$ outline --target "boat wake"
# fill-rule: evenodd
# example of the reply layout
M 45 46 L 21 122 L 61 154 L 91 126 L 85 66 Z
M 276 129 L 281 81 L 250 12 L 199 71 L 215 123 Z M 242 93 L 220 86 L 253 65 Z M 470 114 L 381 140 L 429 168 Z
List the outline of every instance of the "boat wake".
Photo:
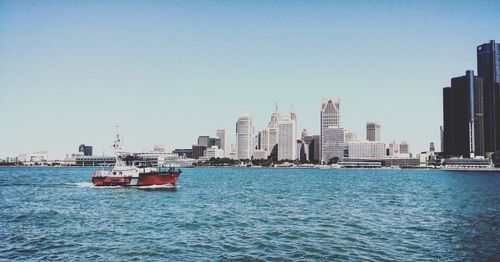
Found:
M 156 185 L 144 186 L 140 186 L 136 187 L 137 189 L 146 190 L 176 190 L 178 187 L 176 185 L 168 184 L 166 185 Z
M 79 188 L 123 188 L 120 186 L 96 186 L 91 182 L 77 182 L 75 183 L 67 183 L 67 185 L 75 186 Z
M 125 188 L 122 186 L 96 186 L 91 182 L 76 182 L 74 183 L 67 183 L 67 186 L 68 185 L 80 188 L 101 188 L 106 189 Z M 157 185 L 143 186 L 131 187 L 134 188 L 144 190 L 174 190 L 178 189 L 178 186 L 169 184 L 165 184 L 167 185 Z

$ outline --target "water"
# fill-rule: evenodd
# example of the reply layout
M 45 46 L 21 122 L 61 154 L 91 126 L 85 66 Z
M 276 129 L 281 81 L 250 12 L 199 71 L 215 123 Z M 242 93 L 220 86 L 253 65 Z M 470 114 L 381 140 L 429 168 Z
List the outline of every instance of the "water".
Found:
M 95 188 L 89 182 L 92 169 L 76 168 L 0 168 L 0 259 L 73 260 L 175 260 L 180 261 L 227 260 L 368 260 L 375 261 L 446 260 L 458 261 L 471 260 L 500 260 L 500 174 L 488 173 L 465 173 L 419 170 L 328 170 L 296 169 L 225 169 L 221 168 L 185 169 L 176 190 L 141 190 L 129 188 Z

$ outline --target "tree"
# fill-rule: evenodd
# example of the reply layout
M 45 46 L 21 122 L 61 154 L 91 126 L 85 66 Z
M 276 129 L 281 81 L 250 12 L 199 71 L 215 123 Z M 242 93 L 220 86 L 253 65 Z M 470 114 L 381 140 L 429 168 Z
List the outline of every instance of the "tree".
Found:
M 328 165 L 337 164 L 339 161 L 339 157 L 332 157 L 334 158 L 330 158 L 328 162 Z

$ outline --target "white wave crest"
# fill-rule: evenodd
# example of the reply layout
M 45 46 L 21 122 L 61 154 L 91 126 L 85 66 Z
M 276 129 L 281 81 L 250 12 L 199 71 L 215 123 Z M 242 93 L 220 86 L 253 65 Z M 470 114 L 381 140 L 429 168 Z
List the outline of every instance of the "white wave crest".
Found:
M 78 182 L 74 183 L 68 183 L 68 185 L 75 186 L 81 188 L 115 188 L 124 188 L 121 186 L 96 186 L 91 182 Z
M 137 186 L 138 189 L 174 189 L 179 188 L 175 185 L 170 184 L 166 184 L 164 185 L 157 185 L 141 186 Z

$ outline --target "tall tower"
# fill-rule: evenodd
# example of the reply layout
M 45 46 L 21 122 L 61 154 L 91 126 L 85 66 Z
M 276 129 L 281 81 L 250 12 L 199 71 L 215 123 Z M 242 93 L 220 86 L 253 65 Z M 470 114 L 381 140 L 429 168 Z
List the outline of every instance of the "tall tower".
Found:
M 320 122 L 320 135 L 321 143 L 320 141 L 321 162 L 327 163 L 331 158 L 338 157 L 340 160 L 343 156 L 344 140 L 344 129 L 340 127 L 340 99 L 331 98 L 325 100 L 321 103 Z
M 220 148 L 224 150 L 224 157 L 229 157 L 229 156 L 231 149 L 231 140 L 228 131 L 225 129 L 220 129 L 216 131 L 216 135 L 220 140 Z
M 369 141 L 380 141 L 381 139 L 381 126 L 379 123 L 371 122 L 367 122 L 366 127 L 366 139 Z
M 254 122 L 252 116 L 241 116 L 238 120 L 236 124 L 236 159 L 251 159 L 253 150 L 254 128 Z
M 486 152 L 493 152 L 500 149 L 500 69 L 500 45 L 491 40 L 490 42 L 481 45 L 477 47 L 477 64 L 478 76 L 482 78 L 483 82 L 484 122 L 484 146 Z
M 294 113 L 290 113 L 286 118 L 279 119 L 278 124 L 278 160 L 295 160 L 297 156 L 296 122 L 296 116 Z
M 449 156 L 456 156 L 473 157 L 477 155 L 484 155 L 484 135 L 485 131 L 483 119 L 483 87 L 481 78 L 473 75 L 474 71 L 468 70 L 464 76 L 452 78 L 450 87 L 443 88 L 444 123 L 443 138 L 444 153 Z

